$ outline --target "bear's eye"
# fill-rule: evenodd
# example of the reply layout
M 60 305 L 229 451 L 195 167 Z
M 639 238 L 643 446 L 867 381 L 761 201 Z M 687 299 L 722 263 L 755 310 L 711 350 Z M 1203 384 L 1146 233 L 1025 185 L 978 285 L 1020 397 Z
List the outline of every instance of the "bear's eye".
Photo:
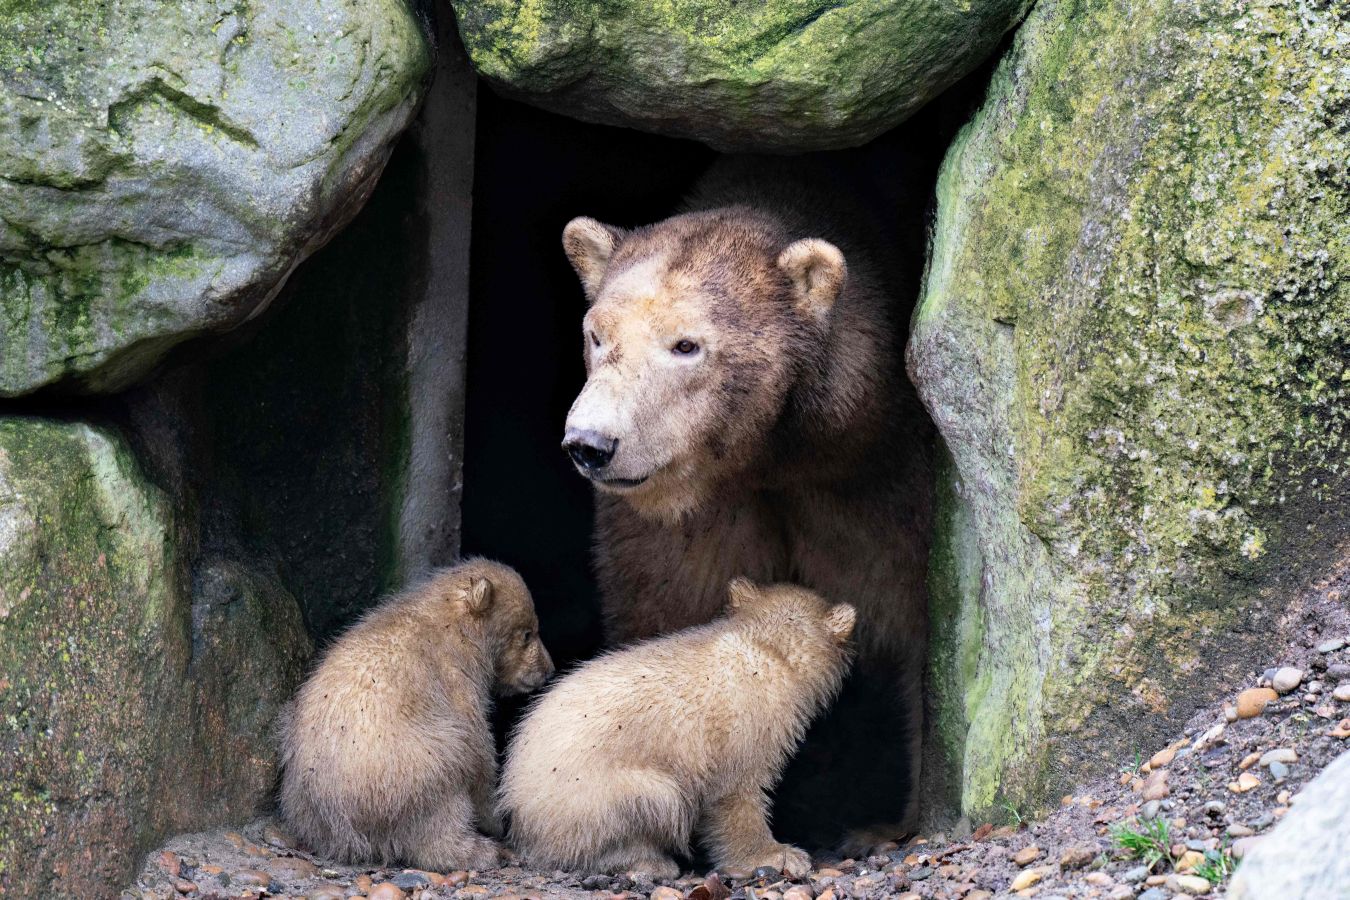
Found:
M 534 634 L 532 629 L 523 629 L 520 636 L 522 644 L 528 644 L 533 638 Z
M 589 335 L 592 345 L 596 347 L 600 347 L 600 340 L 597 333 L 592 331 Z
M 675 343 L 672 348 L 672 352 L 678 355 L 691 355 L 695 353 L 699 350 L 699 345 L 691 340 L 683 339 Z

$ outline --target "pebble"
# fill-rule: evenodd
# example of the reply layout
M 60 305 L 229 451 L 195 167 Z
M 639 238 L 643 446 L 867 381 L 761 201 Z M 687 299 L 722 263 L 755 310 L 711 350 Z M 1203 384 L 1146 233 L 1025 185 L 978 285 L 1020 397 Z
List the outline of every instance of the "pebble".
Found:
M 1343 702 L 1350 701 L 1350 682 L 1343 682 L 1336 687 L 1332 692 L 1333 699 Z
M 1341 649 L 1347 645 L 1344 639 L 1334 638 L 1323 642 L 1317 645 L 1316 650 L 1320 653 L 1326 654 Z
M 1176 755 L 1176 748 L 1168 747 L 1155 753 L 1149 760 L 1149 765 L 1154 769 L 1164 767 L 1171 763 Z
M 368 900 L 402 900 L 406 895 L 405 891 L 392 882 L 383 882 L 373 887 L 367 894 Z
M 1149 876 L 1149 868 L 1146 866 L 1138 866 L 1128 870 L 1121 875 L 1121 881 L 1128 883 L 1136 883 L 1144 881 Z
M 1285 780 L 1288 776 L 1289 772 L 1287 765 L 1278 761 L 1272 761 L 1269 766 L 1269 770 L 1273 778 L 1278 782 Z
M 1239 763 L 1238 766 L 1239 770 L 1243 771 L 1260 762 L 1261 754 L 1256 752 L 1246 755 Z
M 1350 736 L 1350 718 L 1340 720 L 1337 726 L 1327 733 L 1333 738 L 1344 739 Z
M 1101 887 L 1114 885 L 1114 879 L 1108 873 L 1098 871 L 1089 873 L 1084 876 L 1084 881 L 1089 884 Z
M 650 895 L 650 900 L 683 900 L 683 894 L 679 891 L 673 888 L 666 886 L 656 888 Z
M 914 892 L 908 892 L 897 896 L 896 900 L 923 900 L 922 895 Z
M 1300 669 L 1292 667 L 1283 667 L 1278 670 L 1271 679 L 1271 685 L 1278 694 L 1286 694 L 1296 689 L 1303 680 L 1304 672 Z
M 362 893 L 368 893 L 373 886 L 373 880 L 369 875 L 363 874 L 356 877 L 353 882 L 354 886 Z
M 1339 663 L 1328 666 L 1326 673 L 1328 678 L 1337 680 L 1350 678 L 1350 663 Z
M 1143 785 L 1141 796 L 1146 801 L 1163 799 L 1169 795 L 1169 789 L 1167 783 L 1167 770 L 1159 770 L 1150 773 Z
M 1171 896 L 1169 892 L 1160 887 L 1152 887 L 1138 895 L 1138 900 L 1170 900 Z
M 1266 752 L 1260 757 L 1259 761 L 1262 766 L 1270 766 L 1271 763 L 1278 762 L 1286 764 L 1292 764 L 1298 761 L 1297 753 L 1292 748 L 1277 748 Z
M 989 891 L 985 890 L 975 890 L 966 895 L 965 900 L 992 900 L 994 895 Z M 916 894 L 915 897 L 920 896 Z
M 231 877 L 231 883 L 234 885 L 249 886 L 266 886 L 271 882 L 271 877 L 268 873 L 257 870 L 247 869 L 234 872 Z
M 456 887 L 461 886 L 467 883 L 469 879 L 469 873 L 463 870 L 459 870 L 445 875 L 444 884 L 451 887 Z
M 198 885 L 192 881 L 180 878 L 173 878 L 172 883 L 174 888 L 178 893 L 185 894 L 189 894 L 199 890 Z
M 1143 804 L 1140 813 L 1140 818 L 1145 819 L 1157 818 L 1160 814 L 1162 806 L 1162 802 L 1158 800 L 1153 800 Z
M 1013 891 L 1023 890 L 1039 883 L 1045 875 L 1045 869 L 1041 868 L 1024 869 L 1013 880 L 1009 889 Z
M 1189 849 L 1177 859 L 1176 867 L 1178 871 L 1183 872 L 1194 869 L 1204 861 L 1204 853 Z
M 1226 809 L 1226 803 L 1220 800 L 1211 800 L 1206 803 L 1204 807 L 1204 812 L 1208 815 L 1217 817 L 1223 814 Z
M 1060 865 L 1062 869 L 1069 870 L 1082 868 L 1087 866 L 1095 859 L 1097 854 L 1091 849 L 1080 847 L 1070 847 L 1063 852 L 1060 859 Z
M 1126 885 L 1119 885 L 1112 888 L 1108 896 L 1108 900 L 1130 900 L 1133 896 L 1133 889 Z
M 334 883 L 326 883 L 318 886 L 312 889 L 306 896 L 307 900 L 342 900 L 347 895 L 343 887 Z
M 1253 789 L 1260 785 L 1260 779 L 1250 772 L 1243 772 L 1236 781 L 1228 785 L 1229 789 L 1235 793 L 1244 793 Z
M 1275 691 L 1268 688 L 1252 688 L 1243 691 L 1236 697 L 1236 717 L 1242 719 L 1252 718 L 1262 714 L 1269 702 L 1275 700 L 1278 696 Z
M 1209 893 L 1212 889 L 1211 883 L 1205 878 L 1196 875 L 1180 874 L 1169 879 L 1169 885 L 1174 882 L 1176 888 L 1189 895 L 1197 896 Z
M 314 864 L 306 860 L 292 857 L 283 857 L 268 862 L 268 868 L 276 878 L 287 880 L 299 880 L 315 876 L 318 870 Z
M 1230 850 L 1232 855 L 1235 860 L 1240 860 L 1256 846 L 1263 838 L 1256 836 L 1245 836 L 1234 842 Z
M 263 834 L 264 841 L 275 846 L 285 849 L 294 849 L 296 845 L 295 841 L 289 834 L 278 827 L 274 824 L 270 823 L 264 827 Z
M 1014 853 L 1012 858 L 1014 863 L 1020 866 L 1024 867 L 1030 864 L 1042 856 L 1042 851 L 1038 846 L 1033 844 L 1023 848 Z
M 177 855 L 171 851 L 166 850 L 159 853 L 156 861 L 159 867 L 168 875 L 175 878 L 179 876 L 181 869 L 181 861 Z
M 782 896 L 782 900 L 813 900 L 813 894 L 810 888 L 803 885 L 795 885 L 785 890 Z

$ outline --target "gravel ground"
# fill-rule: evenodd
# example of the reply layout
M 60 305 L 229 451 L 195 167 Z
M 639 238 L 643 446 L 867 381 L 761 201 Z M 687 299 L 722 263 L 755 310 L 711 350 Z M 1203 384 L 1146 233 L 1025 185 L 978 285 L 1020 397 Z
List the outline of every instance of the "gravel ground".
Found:
M 1168 747 L 1144 748 L 1139 759 L 1122 761 L 1120 774 L 1082 786 L 1056 810 L 1035 822 L 982 824 L 967 835 L 917 837 L 905 846 L 884 845 L 862 860 L 819 859 L 810 877 L 793 881 L 762 870 L 756 878 L 713 874 L 661 883 L 581 873 L 533 872 L 513 866 L 487 872 L 426 873 L 412 870 L 333 866 L 298 849 L 269 819 L 254 821 L 241 829 L 180 836 L 148 855 L 144 868 L 123 898 L 224 898 L 303 897 L 322 900 L 364 896 L 373 900 L 498 897 L 649 898 L 656 900 L 834 900 L 887 897 L 975 900 L 1012 896 L 1141 900 L 1224 896 L 1222 869 L 1249 849 L 1297 800 L 1297 791 L 1339 753 L 1350 749 L 1350 558 L 1291 605 L 1283 630 L 1286 647 L 1264 672 L 1253 672 L 1226 700 L 1196 715 Z M 1133 853 L 1122 847 L 1122 828 L 1157 840 Z

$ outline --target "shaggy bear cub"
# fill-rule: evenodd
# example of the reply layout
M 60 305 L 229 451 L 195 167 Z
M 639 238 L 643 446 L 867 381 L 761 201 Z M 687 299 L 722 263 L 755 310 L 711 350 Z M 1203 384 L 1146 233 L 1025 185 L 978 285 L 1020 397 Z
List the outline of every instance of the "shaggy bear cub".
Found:
M 279 722 L 284 772 L 280 801 L 282 817 L 296 837 L 320 854 L 343 862 L 398 861 L 433 870 L 492 867 L 498 863 L 498 845 L 476 829 L 500 835 L 501 827 L 492 804 L 497 758 L 488 715 L 492 692 L 507 694 L 535 690 L 551 676 L 554 666 L 537 633 L 537 620 L 531 596 L 519 574 L 505 566 L 478 559 L 438 572 L 423 583 L 382 602 L 334 642 Z
M 791 585 L 758 586 L 739 578 L 729 585 L 728 616 L 607 654 L 573 671 L 537 701 L 512 736 L 499 793 L 499 809 L 510 818 L 510 840 L 535 867 L 642 873 L 669 878 L 680 873 L 671 853 L 688 854 L 695 827 L 718 868 L 749 871 L 766 865 L 797 876 L 809 871 L 811 859 L 803 850 L 777 842 L 769 830 L 766 792 L 774 786 L 807 725 L 837 692 L 850 662 L 847 643 L 856 615 L 849 604 L 831 605 L 813 592 Z

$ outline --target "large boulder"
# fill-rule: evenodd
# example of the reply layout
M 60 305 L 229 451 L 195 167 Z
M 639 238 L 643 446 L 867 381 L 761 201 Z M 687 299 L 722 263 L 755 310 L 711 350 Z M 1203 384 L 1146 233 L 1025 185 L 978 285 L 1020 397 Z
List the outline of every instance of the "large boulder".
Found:
M 1228 892 L 1229 900 L 1322 900 L 1345 895 L 1350 884 L 1350 752 L 1345 752 L 1294 797 L 1292 809 L 1271 833 L 1263 837 L 1242 860 Z
M 265 307 L 290 270 L 356 212 L 378 176 L 392 144 L 415 110 L 430 56 L 423 33 L 404 0 L 281 2 L 123 0 L 118 3 L 53 0 L 44 3 L 6 2 L 0 12 L 0 396 L 16 396 L 56 382 L 94 392 L 120 389 L 146 372 L 168 349 L 192 335 L 231 328 Z
M 897 124 L 986 58 L 1029 4 L 1027 0 L 976 0 L 959 4 L 932 0 L 898 3 L 882 0 L 787 0 L 741 3 L 724 0 L 677 0 L 661 3 L 598 4 L 558 0 L 522 3 L 511 0 L 452 0 L 465 44 L 478 71 L 511 96 L 588 121 L 636 127 L 668 135 L 698 139 L 725 151 L 799 151 L 859 145 Z
M 947 799 L 972 814 L 1005 802 L 1034 801 L 1163 739 L 1200 702 L 1255 660 L 1275 616 L 1331 546 L 1347 537 L 1346 475 L 1350 460 L 1350 83 L 1343 23 L 1334 5 L 1242 0 L 1040 0 L 995 75 L 984 107 L 957 140 L 942 169 L 931 258 L 910 344 L 910 370 L 951 454 L 940 482 L 941 507 L 932 574 L 936 735 L 947 774 Z
M 0 784 L 0 893 L 17 897 L 114 895 L 134 869 L 139 854 L 169 831 L 249 817 L 265 799 L 275 778 L 275 754 L 268 736 L 275 714 L 297 684 L 311 649 L 294 599 L 272 582 L 225 558 L 203 559 L 190 566 L 192 530 L 177 523 L 169 497 L 150 483 L 116 433 L 83 425 L 9 416 L 0 422 Z

